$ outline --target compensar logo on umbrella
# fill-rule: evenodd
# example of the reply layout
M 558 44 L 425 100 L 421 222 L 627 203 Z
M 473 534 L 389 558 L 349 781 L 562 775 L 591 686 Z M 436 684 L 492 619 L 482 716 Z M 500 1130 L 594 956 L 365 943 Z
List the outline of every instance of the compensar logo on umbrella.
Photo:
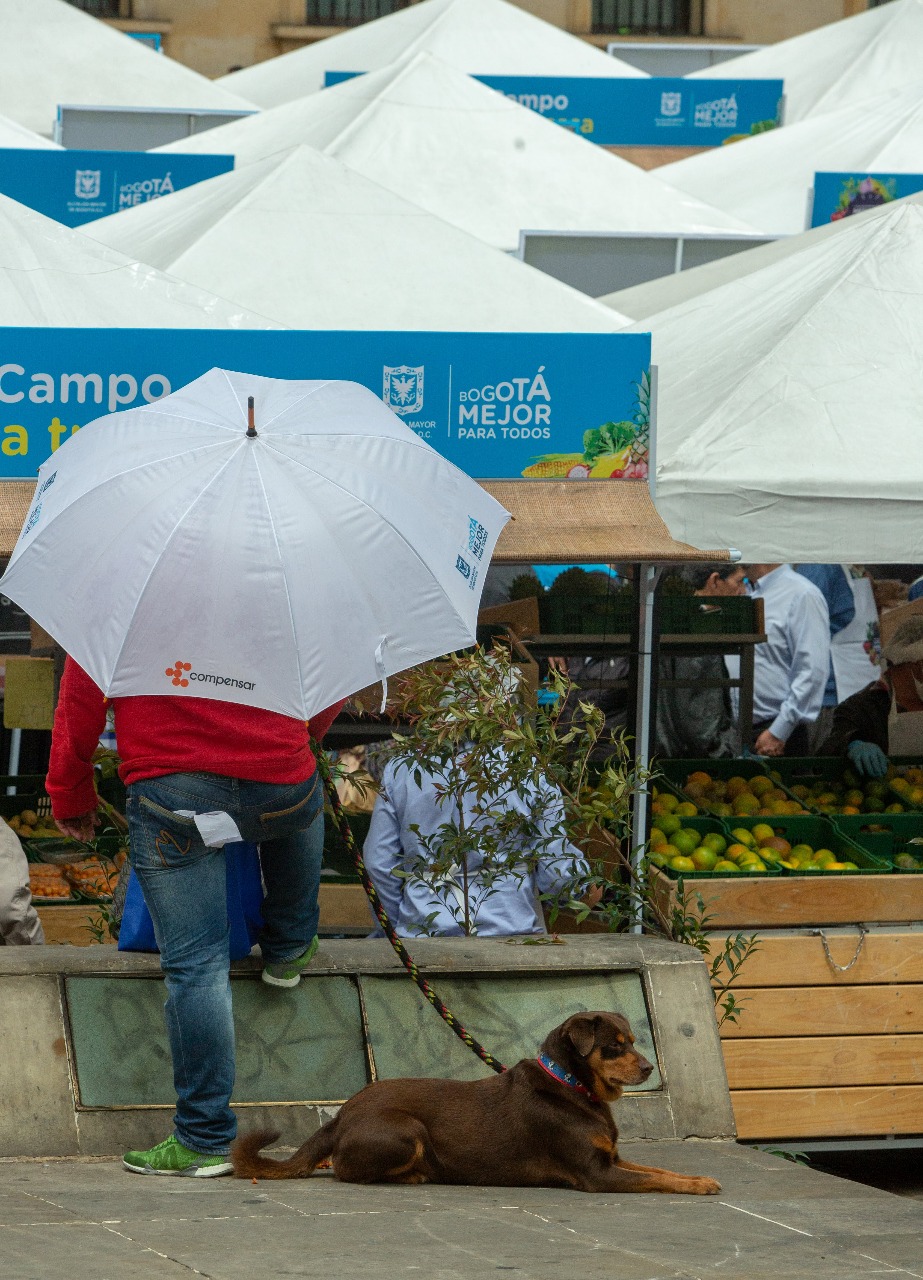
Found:
M 189 683 L 188 678 L 185 678 L 185 673 L 191 670 L 191 664 L 177 660 L 172 667 L 166 669 L 165 673 L 167 677 L 171 677 L 173 686 L 188 687 Z
M 249 681 L 234 677 L 194 671 L 191 663 L 180 660 L 176 660 L 172 666 L 165 669 L 165 676 L 171 679 L 173 686 L 183 688 L 190 687 L 190 684 L 201 683 L 249 691 L 255 689 L 255 682 Z

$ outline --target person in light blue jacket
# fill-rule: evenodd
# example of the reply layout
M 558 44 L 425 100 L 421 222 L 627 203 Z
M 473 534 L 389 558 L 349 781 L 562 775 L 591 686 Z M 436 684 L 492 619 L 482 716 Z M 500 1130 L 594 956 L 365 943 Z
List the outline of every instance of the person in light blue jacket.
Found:
M 463 873 L 454 867 L 437 883 L 419 869 L 429 860 L 421 839 L 434 835 L 453 815 L 453 802 L 438 795 L 439 780 L 420 767 L 392 760 L 386 765 L 363 852 L 367 869 L 388 915 L 400 936 L 462 936 L 464 915 Z M 482 879 L 484 860 L 479 854 L 469 860 L 468 912 L 472 933 L 482 937 L 545 933 L 540 896 L 579 897 L 586 894 L 585 880 L 591 872 L 582 852 L 560 834 L 564 802 L 558 789 L 548 785 L 505 796 L 501 807 L 517 811 L 536 824 L 539 855 L 529 862 L 516 860 L 514 848 L 506 854 L 511 870 L 499 876 L 489 871 Z M 474 801 L 463 800 L 466 824 L 473 820 Z M 600 894 L 597 890 L 585 898 L 593 906 Z M 530 859 L 531 849 L 522 847 L 522 859 Z

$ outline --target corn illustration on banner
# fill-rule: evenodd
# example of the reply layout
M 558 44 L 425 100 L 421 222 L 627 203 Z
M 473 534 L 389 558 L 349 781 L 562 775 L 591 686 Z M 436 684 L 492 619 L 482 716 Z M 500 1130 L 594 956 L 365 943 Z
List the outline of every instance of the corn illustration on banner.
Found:
M 642 478 L 647 475 L 650 420 L 650 334 L 462 333 L 436 332 L 0 328 L 0 478 L 33 478 L 41 464 L 80 427 L 107 414 L 159 399 L 215 367 L 290 379 L 353 380 L 371 389 L 414 431 L 473 478 Z

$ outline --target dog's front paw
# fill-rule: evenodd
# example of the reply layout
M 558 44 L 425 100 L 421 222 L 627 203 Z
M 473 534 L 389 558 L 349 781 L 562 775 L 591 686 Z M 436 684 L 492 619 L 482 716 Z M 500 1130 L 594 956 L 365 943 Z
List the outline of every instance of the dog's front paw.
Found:
M 719 1193 L 721 1189 L 721 1185 L 714 1179 L 707 1177 L 695 1177 L 690 1179 L 690 1193 L 700 1195 L 710 1195 Z

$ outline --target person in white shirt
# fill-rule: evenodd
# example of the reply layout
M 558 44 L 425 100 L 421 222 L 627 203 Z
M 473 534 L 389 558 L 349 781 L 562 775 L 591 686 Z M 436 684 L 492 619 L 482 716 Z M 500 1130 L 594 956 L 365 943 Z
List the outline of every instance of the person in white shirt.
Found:
M 28 862 L 17 835 L 4 821 L 0 819 L 0 946 L 28 945 L 45 943 L 42 925 L 32 903 L 30 887 Z
M 821 711 L 830 665 L 829 609 L 821 591 L 787 564 L 756 564 L 747 569 L 754 597 L 763 598 L 767 641 L 755 647 L 754 700 L 754 750 L 762 756 L 809 755 L 809 727 Z

